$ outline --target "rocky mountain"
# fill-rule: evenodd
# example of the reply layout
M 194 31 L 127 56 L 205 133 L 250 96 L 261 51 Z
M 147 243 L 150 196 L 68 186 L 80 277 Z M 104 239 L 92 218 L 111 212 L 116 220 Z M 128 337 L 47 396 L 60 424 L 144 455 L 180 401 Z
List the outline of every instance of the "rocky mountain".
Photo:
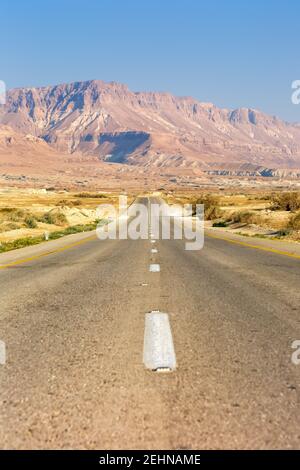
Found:
M 208 175 L 225 176 L 248 177 L 274 177 L 286 179 L 296 179 L 300 178 L 300 169 L 292 168 L 269 168 L 264 166 L 256 165 L 249 163 L 229 163 L 217 163 L 210 165 L 209 169 L 203 171 Z
M 171 169 L 194 170 L 209 172 L 225 171 L 233 164 L 235 169 L 249 164 L 268 170 L 300 168 L 300 125 L 290 124 L 253 109 L 221 109 L 209 103 L 203 103 L 189 97 L 176 97 L 166 93 L 147 93 L 130 91 L 127 86 L 113 82 L 107 83 L 100 81 L 86 81 L 39 88 L 28 88 L 14 89 L 8 92 L 7 103 L 0 111 L 0 118 L 3 124 L 8 125 L 16 132 L 32 136 L 38 139 L 38 143 L 45 142 L 57 152 L 94 157 L 105 162 L 122 163 L 154 169 L 163 172 Z
M 0 170 L 14 172 L 15 168 L 19 174 L 21 167 L 28 168 L 32 167 L 36 170 L 42 170 L 47 165 L 49 172 L 51 167 L 54 169 L 56 164 L 58 166 L 65 160 L 63 156 L 53 148 L 50 147 L 42 138 L 36 137 L 31 134 L 23 134 L 14 130 L 10 127 L 5 125 L 0 125 Z
M 99 187 L 108 189 L 140 185 L 148 182 L 143 177 L 143 173 L 139 167 L 114 164 L 109 164 L 99 161 L 97 157 L 84 155 L 78 152 L 74 152 L 70 155 L 61 152 L 51 146 L 41 138 L 32 135 L 18 132 L 6 125 L 0 125 L 0 184 L 6 184 L 28 186 L 40 186 L 61 188 L 70 187 L 95 188 Z

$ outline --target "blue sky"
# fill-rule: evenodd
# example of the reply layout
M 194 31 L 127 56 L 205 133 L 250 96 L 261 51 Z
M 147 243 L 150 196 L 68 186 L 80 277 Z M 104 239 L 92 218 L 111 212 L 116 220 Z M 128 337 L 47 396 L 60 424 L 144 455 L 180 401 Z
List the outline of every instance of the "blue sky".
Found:
M 291 104 L 291 82 L 300 78 L 300 0 L 83 0 L 1 0 L 1 77 L 9 88 L 21 86 L 35 86 L 90 79 L 114 80 L 125 83 L 133 90 L 168 91 L 177 95 L 190 95 L 202 101 L 210 101 L 219 106 L 233 108 L 241 106 L 254 107 L 291 121 L 300 121 L 300 106 Z

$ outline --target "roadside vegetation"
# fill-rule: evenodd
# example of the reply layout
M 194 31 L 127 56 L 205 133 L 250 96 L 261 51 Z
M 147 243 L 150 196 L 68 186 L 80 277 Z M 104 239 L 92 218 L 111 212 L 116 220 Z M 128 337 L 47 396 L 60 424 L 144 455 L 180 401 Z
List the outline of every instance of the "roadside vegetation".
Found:
M 40 243 L 46 240 L 53 240 L 67 235 L 95 229 L 99 220 L 96 209 L 103 204 L 118 204 L 118 194 L 87 192 L 74 193 L 66 191 L 28 190 L 8 189 L 0 189 L 0 253 L 15 249 Z M 105 214 L 99 218 L 105 221 Z M 128 196 L 128 200 L 132 201 L 132 196 Z
M 270 192 L 247 194 L 225 192 L 213 193 L 204 193 L 196 195 L 192 192 L 188 193 L 174 194 L 165 194 L 164 197 L 168 203 L 186 204 L 188 203 L 193 204 L 193 212 L 195 215 L 196 209 L 196 204 L 204 204 L 204 214 L 206 226 L 222 229 L 249 236 L 286 239 L 300 241 L 300 191 L 285 192 Z
M 294 212 L 300 210 L 300 192 L 282 192 L 284 193 L 274 194 L 271 197 L 271 210 L 280 210 Z
M 45 235 L 41 236 L 20 238 L 9 242 L 2 242 L 0 245 L 0 253 L 5 252 L 16 249 L 38 244 L 45 241 Z M 95 230 L 97 226 L 97 222 L 92 224 L 71 226 L 65 229 L 58 231 L 51 232 L 48 236 L 48 240 L 54 240 L 63 237 L 63 236 L 82 232 Z
M 196 205 L 199 204 L 203 204 L 204 206 L 204 214 L 205 220 L 213 220 L 221 218 L 223 214 L 223 212 L 220 206 L 220 199 L 217 195 L 206 194 L 196 199 L 193 203 L 193 213 L 197 212 L 196 211 Z

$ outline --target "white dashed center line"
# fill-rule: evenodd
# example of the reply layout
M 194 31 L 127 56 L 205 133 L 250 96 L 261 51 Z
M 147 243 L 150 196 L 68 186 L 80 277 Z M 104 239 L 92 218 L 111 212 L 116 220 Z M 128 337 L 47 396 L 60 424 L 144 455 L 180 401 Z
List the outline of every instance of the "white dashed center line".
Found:
M 150 264 L 149 269 L 150 272 L 160 272 L 160 265 L 158 264 Z
M 155 311 L 146 314 L 145 322 L 144 345 L 143 361 L 146 368 L 154 371 L 163 372 L 169 372 L 176 369 L 176 359 L 172 335 L 169 320 L 168 314 Z
M 146 314 L 145 321 L 144 344 L 143 361 L 146 368 L 157 372 L 170 372 L 176 370 L 176 359 L 172 335 L 169 321 L 169 317 L 167 313 L 163 313 L 158 310 L 154 310 Z M 149 264 L 149 271 L 155 273 L 160 272 L 160 264 Z M 150 225 L 149 230 L 149 236 L 151 244 L 156 244 L 156 238 Z M 158 250 L 154 245 L 151 249 L 151 254 L 157 254 Z M 150 203 L 149 198 L 147 203 Z
M 4 365 L 6 362 L 6 346 L 4 341 L 0 340 L 0 365 Z

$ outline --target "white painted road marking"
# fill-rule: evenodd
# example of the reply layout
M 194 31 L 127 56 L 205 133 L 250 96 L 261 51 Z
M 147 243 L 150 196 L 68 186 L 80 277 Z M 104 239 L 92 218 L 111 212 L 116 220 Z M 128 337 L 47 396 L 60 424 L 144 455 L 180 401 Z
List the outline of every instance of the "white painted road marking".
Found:
M 151 249 L 151 253 L 156 254 L 154 253 L 158 253 L 158 250 L 156 248 L 152 248 L 154 249 Z
M 6 346 L 4 341 L 0 340 L 0 365 L 4 365 L 6 362 Z
M 156 243 L 156 241 L 152 239 L 151 242 L 152 244 Z
M 154 311 L 150 313 L 146 314 L 145 323 L 144 344 L 143 361 L 146 368 L 156 371 L 172 371 L 176 369 L 176 359 L 172 335 L 169 320 L 168 314 Z
M 160 265 L 158 264 L 150 264 L 149 269 L 150 272 L 160 272 Z

